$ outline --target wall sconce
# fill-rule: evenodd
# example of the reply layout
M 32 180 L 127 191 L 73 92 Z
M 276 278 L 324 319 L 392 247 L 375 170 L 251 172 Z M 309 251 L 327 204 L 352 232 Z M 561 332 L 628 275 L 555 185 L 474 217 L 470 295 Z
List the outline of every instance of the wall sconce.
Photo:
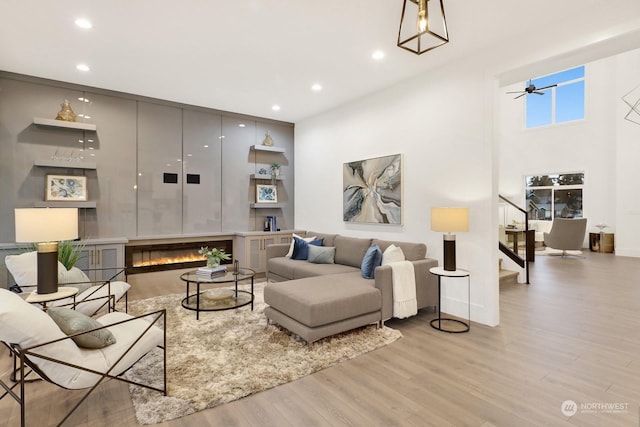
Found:
M 397 46 L 410 51 L 419 55 L 449 42 L 447 27 L 443 3 L 443 0 L 404 0 L 403 5 L 398 38 Z
M 469 227 L 469 208 L 431 208 L 431 230 L 446 233 L 443 235 L 444 251 L 444 270 L 449 271 L 456 271 L 456 255 L 455 242 L 456 236 L 451 232 L 467 232 Z
M 37 294 L 43 294 L 57 293 L 58 288 L 58 241 L 73 240 L 78 237 L 78 208 L 25 208 L 23 209 L 15 209 L 15 223 L 16 243 L 37 243 Z

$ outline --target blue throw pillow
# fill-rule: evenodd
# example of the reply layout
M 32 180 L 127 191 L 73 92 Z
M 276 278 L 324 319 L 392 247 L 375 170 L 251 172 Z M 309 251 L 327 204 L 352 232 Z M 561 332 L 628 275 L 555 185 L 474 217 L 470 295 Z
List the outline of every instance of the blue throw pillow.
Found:
M 367 250 L 364 256 L 361 266 L 361 273 L 363 278 L 368 279 L 373 279 L 376 267 L 381 266 L 382 256 L 382 252 L 380 248 L 377 244 L 372 244 Z
M 317 239 L 311 242 L 307 242 L 300 238 L 294 237 L 294 247 L 291 259 L 298 260 L 308 260 L 308 245 L 322 246 L 324 239 Z

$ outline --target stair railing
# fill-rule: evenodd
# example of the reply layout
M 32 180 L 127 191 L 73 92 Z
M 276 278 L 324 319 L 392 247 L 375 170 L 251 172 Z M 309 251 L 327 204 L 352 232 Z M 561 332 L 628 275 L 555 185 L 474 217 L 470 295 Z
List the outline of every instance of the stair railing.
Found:
M 510 233 L 513 238 L 513 248 L 509 247 L 506 241 L 499 240 L 499 250 L 525 270 L 525 274 L 526 284 L 530 284 L 529 276 L 530 268 L 529 263 L 535 261 L 535 231 L 529 229 L 529 224 L 527 211 L 503 196 L 499 195 L 500 200 L 516 210 L 518 214 L 524 215 L 524 221 L 517 223 L 524 224 L 524 230 L 515 227 L 511 227 L 506 224 L 506 211 L 505 209 L 504 228 L 505 236 Z M 525 254 L 524 258 L 520 256 L 518 249 L 518 235 L 523 233 L 525 237 Z

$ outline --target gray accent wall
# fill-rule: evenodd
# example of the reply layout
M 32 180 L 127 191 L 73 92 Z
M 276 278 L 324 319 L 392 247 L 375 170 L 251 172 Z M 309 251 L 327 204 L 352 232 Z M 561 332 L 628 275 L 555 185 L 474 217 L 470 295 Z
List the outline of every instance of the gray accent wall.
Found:
M 227 112 L 14 74 L 0 71 L 0 212 L 0 242 L 14 243 L 14 207 L 34 207 L 44 200 L 46 174 L 81 175 L 87 176 L 89 200 L 96 203 L 96 208 L 80 208 L 80 234 L 82 238 L 139 237 L 156 237 L 261 230 L 266 215 L 277 215 L 280 229 L 293 229 L 294 151 L 294 124 Z M 277 182 L 280 209 L 252 209 L 249 204 L 255 202 L 256 181 L 250 177 L 261 168 L 268 168 L 273 161 L 282 164 L 281 174 L 287 178 Z M 91 116 L 85 121 L 97 125 L 96 132 L 37 125 L 33 123 L 34 117 L 54 119 L 64 99 L 68 99 L 75 113 Z M 285 153 L 255 152 L 250 146 L 262 144 L 267 129 L 278 147 L 285 147 Z M 35 160 L 53 160 L 53 157 L 73 160 L 58 160 L 61 167 L 35 166 Z M 164 183 L 164 173 L 177 174 L 177 183 Z M 77 168 L 77 162 L 95 164 L 95 169 Z

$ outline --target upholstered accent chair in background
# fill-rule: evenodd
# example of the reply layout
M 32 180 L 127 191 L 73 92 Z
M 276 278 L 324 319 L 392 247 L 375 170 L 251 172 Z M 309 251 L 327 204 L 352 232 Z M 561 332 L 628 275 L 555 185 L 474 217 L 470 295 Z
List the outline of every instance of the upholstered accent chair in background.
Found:
M 555 218 L 551 229 L 549 233 L 544 233 L 544 242 L 547 247 L 562 250 L 562 257 L 567 256 L 567 250 L 582 250 L 586 232 L 587 218 L 573 219 Z

